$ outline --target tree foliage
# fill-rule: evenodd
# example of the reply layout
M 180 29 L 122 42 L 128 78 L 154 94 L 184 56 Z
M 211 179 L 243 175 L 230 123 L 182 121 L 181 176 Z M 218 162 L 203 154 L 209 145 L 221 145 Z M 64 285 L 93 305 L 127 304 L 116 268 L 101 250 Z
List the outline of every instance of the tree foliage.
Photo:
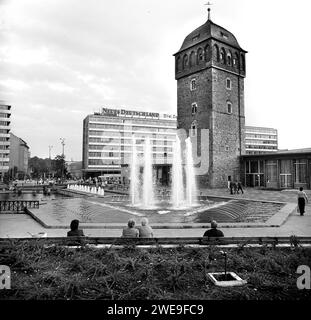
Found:
M 54 159 L 45 158 L 45 159 L 40 158 L 36 156 L 29 159 L 29 166 L 32 178 L 38 179 L 51 176 L 58 178 L 59 177 L 66 177 L 67 175 L 67 170 L 65 160 L 65 156 L 61 155 L 57 155 Z

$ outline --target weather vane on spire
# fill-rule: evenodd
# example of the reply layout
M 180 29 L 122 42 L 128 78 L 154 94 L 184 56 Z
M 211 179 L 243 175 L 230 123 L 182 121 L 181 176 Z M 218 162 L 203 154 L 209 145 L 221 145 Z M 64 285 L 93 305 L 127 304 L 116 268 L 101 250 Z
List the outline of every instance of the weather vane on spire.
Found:
M 208 14 L 208 20 L 210 20 L 210 12 L 211 8 L 210 8 L 212 4 L 213 3 L 208 2 L 205 4 L 204 5 L 208 6 L 208 10 L 207 8 Z

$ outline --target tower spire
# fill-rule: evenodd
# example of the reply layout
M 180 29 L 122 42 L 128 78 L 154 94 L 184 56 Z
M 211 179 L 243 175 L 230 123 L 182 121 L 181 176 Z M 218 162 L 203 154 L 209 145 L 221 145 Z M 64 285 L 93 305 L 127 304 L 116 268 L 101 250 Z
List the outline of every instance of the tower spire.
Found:
M 207 9 L 208 13 L 208 20 L 212 20 L 210 19 L 210 15 L 211 7 L 212 3 L 208 2 L 205 4 L 203 5 L 205 5 L 209 8 Z

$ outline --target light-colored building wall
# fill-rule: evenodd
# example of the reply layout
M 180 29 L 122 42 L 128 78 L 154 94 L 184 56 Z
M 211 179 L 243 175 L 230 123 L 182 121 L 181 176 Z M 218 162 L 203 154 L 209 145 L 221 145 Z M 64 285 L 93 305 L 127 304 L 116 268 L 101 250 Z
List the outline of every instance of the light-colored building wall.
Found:
M 8 172 L 9 168 L 9 164 L 10 142 L 10 128 L 11 106 L 0 102 L 0 181 L 2 181 L 5 173 Z
M 10 174 L 12 178 L 17 178 L 21 175 L 29 174 L 28 173 L 28 165 L 30 153 L 29 152 L 29 148 L 26 142 L 22 139 L 16 136 L 12 133 L 10 133 L 10 157 L 9 164 Z
M 258 154 L 276 152 L 278 151 L 278 134 L 277 129 L 264 127 L 245 126 L 245 150 L 246 154 Z
M 171 166 L 173 153 L 172 147 L 176 136 L 176 115 L 162 114 L 151 112 L 143 112 L 120 109 L 111 109 L 103 108 L 102 112 L 87 116 L 84 120 L 83 137 L 83 168 L 84 176 L 109 176 L 128 177 L 129 172 L 128 167 L 131 162 L 133 146 L 133 136 L 138 153 L 143 154 L 144 142 L 149 136 L 152 148 L 152 161 L 155 166 Z

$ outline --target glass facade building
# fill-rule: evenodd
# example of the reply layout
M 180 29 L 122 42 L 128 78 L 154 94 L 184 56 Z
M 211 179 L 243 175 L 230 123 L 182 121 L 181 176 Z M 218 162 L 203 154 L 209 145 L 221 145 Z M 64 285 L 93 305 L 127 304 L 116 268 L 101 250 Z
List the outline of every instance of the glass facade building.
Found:
M 107 177 L 121 177 L 124 181 L 129 178 L 129 167 L 132 157 L 133 141 L 134 139 L 138 153 L 143 154 L 145 138 L 149 137 L 152 148 L 152 157 L 157 179 L 164 183 L 168 183 L 172 161 L 172 145 L 176 135 L 176 115 L 162 114 L 150 112 L 143 112 L 120 109 L 113 109 L 103 108 L 101 112 L 89 115 L 84 119 L 83 126 L 83 175 L 85 178 L 102 176 Z
M 284 150 L 269 154 L 245 155 L 241 157 L 242 165 L 242 170 L 241 175 L 245 186 L 254 187 L 259 187 L 277 189 L 290 189 L 302 187 L 306 189 L 311 189 L 311 150 L 309 147 L 308 149 Z
M 278 134 L 277 129 L 263 127 L 245 126 L 245 148 L 246 154 L 258 154 L 274 152 L 278 151 Z

